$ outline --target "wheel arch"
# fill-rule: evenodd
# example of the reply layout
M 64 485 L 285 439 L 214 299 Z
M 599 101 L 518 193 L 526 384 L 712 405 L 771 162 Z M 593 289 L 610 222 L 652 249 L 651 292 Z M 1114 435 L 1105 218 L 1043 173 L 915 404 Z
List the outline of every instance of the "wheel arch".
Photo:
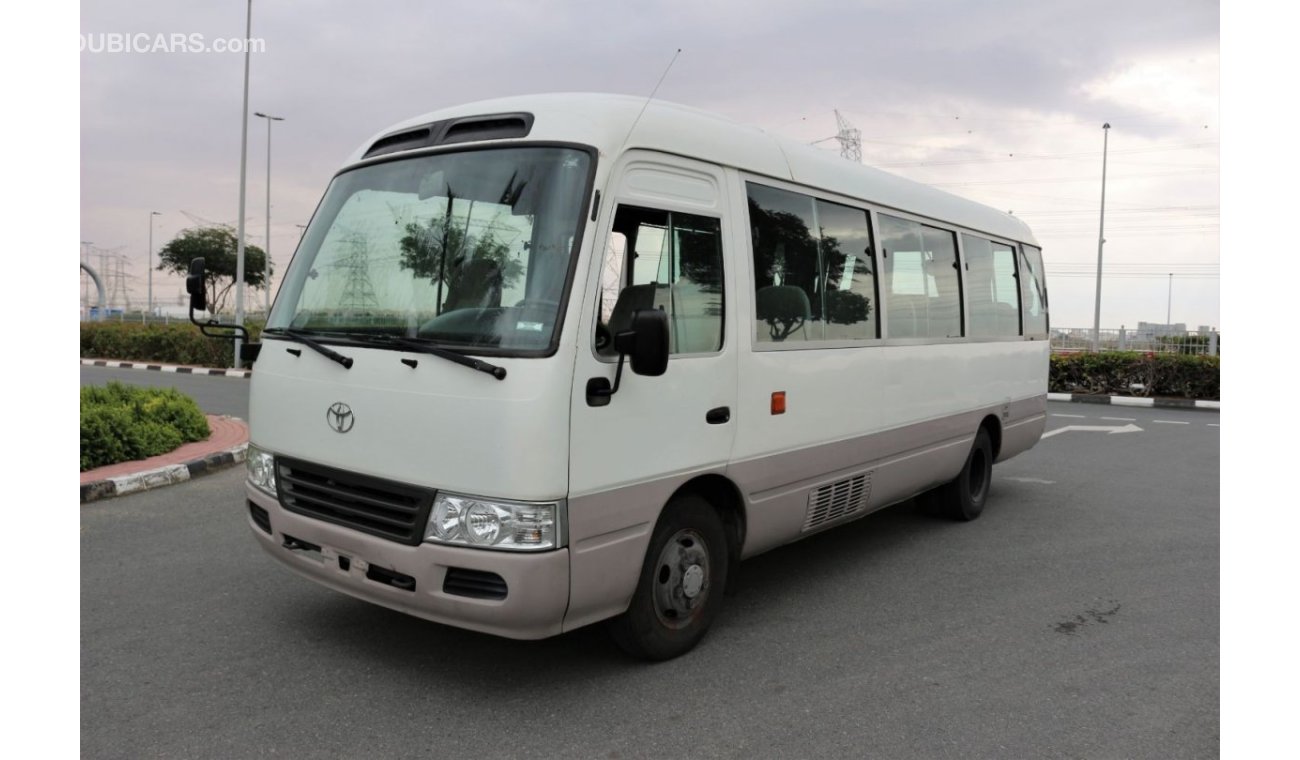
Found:
M 992 447 L 992 461 L 996 462 L 1000 456 L 1002 441 L 1002 427 L 1000 422 L 996 416 L 990 414 L 984 417 L 980 424 L 979 429 L 985 429 L 989 436 Z
M 723 523 L 728 544 L 729 563 L 734 567 L 739 561 L 747 524 L 743 498 L 737 486 L 728 478 L 720 474 L 712 473 L 695 477 L 681 485 L 673 494 L 669 501 L 683 495 L 690 494 L 699 496 L 708 502 L 718 513 Z

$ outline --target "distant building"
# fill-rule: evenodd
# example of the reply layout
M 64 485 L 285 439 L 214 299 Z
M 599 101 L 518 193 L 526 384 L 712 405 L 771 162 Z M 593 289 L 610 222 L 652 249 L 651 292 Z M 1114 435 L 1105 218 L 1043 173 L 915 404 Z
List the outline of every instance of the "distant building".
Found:
M 1185 323 L 1167 324 L 1140 322 L 1132 335 L 1135 340 L 1152 340 L 1160 337 L 1175 336 L 1182 336 L 1187 334 L 1187 328 Z

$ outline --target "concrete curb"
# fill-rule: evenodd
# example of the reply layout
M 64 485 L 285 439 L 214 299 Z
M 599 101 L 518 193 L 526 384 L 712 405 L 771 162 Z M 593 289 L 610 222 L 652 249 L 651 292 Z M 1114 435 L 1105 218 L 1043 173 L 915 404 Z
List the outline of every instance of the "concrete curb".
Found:
M 201 475 L 221 470 L 244 462 L 246 458 L 247 442 L 209 455 L 183 463 L 168 465 L 128 475 L 113 477 L 81 485 L 81 502 L 85 503 L 180 483 Z
M 1220 411 L 1220 401 L 1199 400 L 1175 398 L 1132 397 L 1118 396 L 1106 396 L 1087 394 L 1047 393 L 1048 401 L 1056 401 L 1136 407 L 1146 407 L 1192 409 L 1212 411 Z
M 252 375 L 252 370 L 228 369 L 171 365 L 90 359 L 80 359 L 81 366 L 90 366 L 123 369 L 147 370 L 181 374 L 220 376 L 243 378 L 248 378 Z

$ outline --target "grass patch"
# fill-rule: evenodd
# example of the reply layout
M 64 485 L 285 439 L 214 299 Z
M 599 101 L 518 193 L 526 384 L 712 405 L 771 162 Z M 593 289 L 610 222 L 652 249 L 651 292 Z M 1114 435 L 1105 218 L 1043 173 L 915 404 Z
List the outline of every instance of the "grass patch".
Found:
M 193 399 L 172 388 L 141 388 L 114 381 L 105 386 L 89 386 L 81 388 L 80 426 L 81 430 L 80 471 L 116 463 L 143 459 L 172 451 L 184 443 L 205 440 L 211 435 L 206 417 Z

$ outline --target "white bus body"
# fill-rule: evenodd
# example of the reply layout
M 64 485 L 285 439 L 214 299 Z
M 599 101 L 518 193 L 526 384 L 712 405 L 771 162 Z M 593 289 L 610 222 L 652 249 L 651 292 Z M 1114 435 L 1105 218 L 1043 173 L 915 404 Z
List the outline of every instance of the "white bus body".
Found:
M 250 526 L 263 549 L 297 572 L 343 593 L 441 623 L 521 639 L 548 637 L 611 617 L 617 641 L 634 654 L 665 659 L 690 649 L 707 629 L 738 561 L 937 488 L 942 507 L 967 520 L 982 510 L 991 465 L 1029 449 L 1044 431 L 1048 365 L 1046 298 L 1038 243 L 1019 219 L 964 199 L 691 109 L 619 95 L 546 95 L 489 101 L 438 111 L 394 126 L 363 144 L 340 171 L 303 237 L 274 306 L 251 381 Z M 619 368 L 614 338 L 641 323 L 647 309 L 667 314 L 671 357 L 658 377 Z M 442 347 L 487 363 L 479 371 L 421 350 Z M 317 350 L 322 347 L 349 358 L 349 367 Z

